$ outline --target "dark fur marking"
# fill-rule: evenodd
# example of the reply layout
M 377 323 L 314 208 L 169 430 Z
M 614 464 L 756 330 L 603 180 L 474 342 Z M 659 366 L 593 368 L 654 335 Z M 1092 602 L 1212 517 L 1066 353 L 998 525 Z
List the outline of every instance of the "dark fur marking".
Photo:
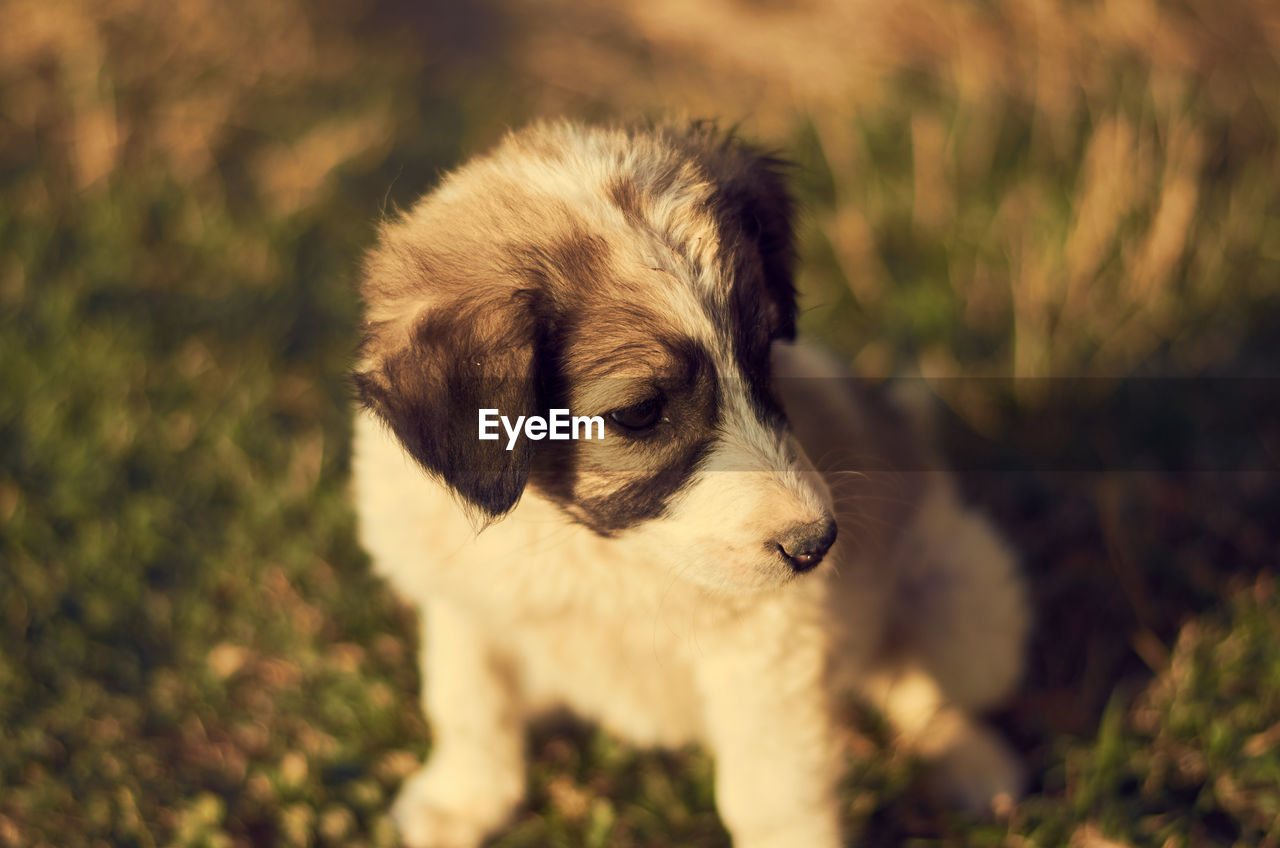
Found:
M 644 217 L 641 197 L 634 181 L 628 177 L 618 177 L 609 183 L 606 188 L 607 193 L 614 206 L 620 210 L 628 224 L 635 227 L 644 226 Z
M 714 187 L 706 212 L 716 221 L 731 287 L 723 301 L 716 292 L 709 295 L 703 305 L 722 333 L 729 338 L 749 390 L 749 396 L 761 421 L 775 427 L 784 420 L 781 407 L 772 393 L 769 349 L 774 338 L 790 340 L 795 337 L 796 297 L 794 282 L 795 249 L 792 222 L 794 206 L 782 172 L 786 162 L 743 143 L 730 133 L 721 133 L 710 123 L 694 124 L 682 141 L 685 149 L 697 158 Z
M 582 515 L 581 522 L 600 535 L 612 535 L 648 520 L 664 516 L 674 496 L 686 485 L 709 454 L 714 439 L 709 436 L 687 446 L 677 455 L 672 457 L 667 465 L 645 478 L 628 483 L 607 497 L 588 500 L 579 506 Z
M 508 246 L 500 249 L 512 258 L 507 264 L 510 271 L 546 293 L 552 308 L 562 313 L 581 308 L 581 304 L 590 302 L 591 295 L 601 292 L 612 271 L 611 251 L 607 239 L 574 226 L 570 232 L 550 244 L 532 243 Z
M 656 340 L 670 356 L 674 366 L 648 381 L 665 401 L 664 415 L 671 420 L 648 437 L 632 438 L 607 424 L 606 443 L 576 442 L 548 442 L 535 456 L 535 469 L 529 480 L 545 497 L 559 504 L 572 519 L 604 536 L 663 515 L 672 498 L 686 485 L 710 449 L 719 417 L 715 372 L 709 353 L 688 339 L 660 338 Z M 586 475 L 595 485 L 615 479 L 621 484 L 606 496 L 579 497 L 578 486 Z
M 538 396 L 539 377 L 538 332 L 527 302 L 531 294 L 521 291 L 504 303 L 486 299 L 457 305 L 457 310 L 429 315 L 416 325 L 405 345 L 383 357 L 377 370 L 355 375 L 355 385 L 364 404 L 390 427 L 410 455 L 422 466 L 439 477 L 492 520 L 514 507 L 524 488 L 533 455 L 528 440 L 520 440 L 513 451 L 506 451 L 504 442 L 477 440 L 477 409 L 496 408 L 507 416 L 541 414 L 543 405 Z

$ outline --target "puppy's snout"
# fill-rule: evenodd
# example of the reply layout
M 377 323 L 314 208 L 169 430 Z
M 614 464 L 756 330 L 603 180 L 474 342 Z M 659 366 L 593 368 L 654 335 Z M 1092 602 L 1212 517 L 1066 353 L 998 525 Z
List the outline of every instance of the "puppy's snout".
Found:
M 807 572 L 818 565 L 835 542 L 837 535 L 837 526 L 834 520 L 828 515 L 817 521 L 796 527 L 776 541 L 776 546 L 797 573 Z

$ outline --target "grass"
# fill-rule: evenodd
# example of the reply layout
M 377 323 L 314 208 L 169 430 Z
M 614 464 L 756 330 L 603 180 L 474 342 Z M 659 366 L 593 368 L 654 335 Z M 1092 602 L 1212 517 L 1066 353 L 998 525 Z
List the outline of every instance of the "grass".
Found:
M 751 6 L 719 20 L 737 39 L 714 39 L 716 20 L 693 17 L 673 36 L 659 2 L 645 7 L 590 5 L 572 26 L 526 2 L 476 6 L 282 2 L 148 6 L 14 1 L 0 9 L 0 700 L 0 846 L 394 845 L 386 810 L 399 782 L 431 745 L 416 699 L 415 622 L 369 574 L 347 497 L 350 414 L 345 376 L 358 320 L 352 277 L 378 214 L 410 201 L 459 158 L 535 112 L 599 116 L 716 105 L 795 156 L 803 204 L 805 326 L 870 374 L 921 373 L 948 403 L 944 432 L 969 490 L 1016 540 L 1031 576 L 1038 621 L 1025 691 L 994 719 L 1025 755 L 1032 793 L 1008 822 L 966 822 L 933 807 L 872 717 L 859 717 L 847 818 L 869 845 L 1280 845 L 1280 604 L 1272 584 L 1280 542 L 1275 427 L 1221 463 L 1213 407 L 1166 400 L 1153 456 L 1118 474 L 1047 467 L 1045 448 L 1071 436 L 1044 378 L 1065 375 L 1269 375 L 1274 369 L 1280 297 L 1280 93 L 1273 13 L 1255 3 L 1132 5 L 1039 4 L 1039 18 L 994 5 L 976 12 L 939 0 L 864 18 L 894 58 L 873 80 L 864 55 L 810 38 L 803 16 Z M 589 728 L 552 726 L 535 732 L 529 805 L 497 846 L 725 845 L 704 754 L 636 752 Z M 744 75 L 735 52 L 756 27 L 773 33 L 777 78 Z M 1105 391 L 1070 411 L 1115 420 L 1129 408 Z M 791 74 L 835 49 L 849 80 Z

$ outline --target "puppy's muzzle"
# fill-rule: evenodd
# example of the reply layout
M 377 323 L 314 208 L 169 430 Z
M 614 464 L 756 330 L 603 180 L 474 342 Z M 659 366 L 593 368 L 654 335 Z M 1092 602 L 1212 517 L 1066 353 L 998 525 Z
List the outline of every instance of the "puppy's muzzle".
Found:
M 817 521 L 795 527 L 775 542 L 777 548 L 796 573 L 804 573 L 813 569 L 819 564 L 835 542 L 837 535 L 837 525 L 831 516 L 828 515 Z

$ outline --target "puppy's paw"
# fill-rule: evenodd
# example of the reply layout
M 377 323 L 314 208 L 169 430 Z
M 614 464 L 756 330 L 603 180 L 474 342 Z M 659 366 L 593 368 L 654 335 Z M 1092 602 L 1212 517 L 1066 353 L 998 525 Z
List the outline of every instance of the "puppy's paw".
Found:
M 506 809 L 489 801 L 470 805 L 441 798 L 432 785 L 440 780 L 428 766 L 415 773 L 403 785 L 391 809 L 391 816 L 400 835 L 402 845 L 406 848 L 479 848 L 486 836 L 502 824 L 506 816 Z
M 930 757 L 928 780 L 932 789 L 947 804 L 979 817 L 1006 817 L 1022 795 L 1025 787 L 1023 766 L 1009 746 L 991 730 L 967 719 L 954 729 L 947 740 Z

